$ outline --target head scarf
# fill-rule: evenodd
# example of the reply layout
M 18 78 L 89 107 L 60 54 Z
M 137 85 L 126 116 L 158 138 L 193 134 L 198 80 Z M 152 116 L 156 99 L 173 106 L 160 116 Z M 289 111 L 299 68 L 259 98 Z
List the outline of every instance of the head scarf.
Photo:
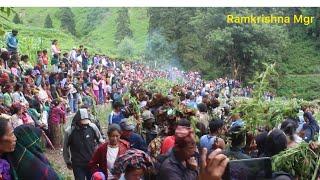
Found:
M 118 174 L 125 173 L 128 167 L 133 168 L 142 169 L 146 170 L 149 168 L 153 167 L 153 164 L 149 155 L 142 151 L 137 149 L 131 149 L 126 152 L 126 153 L 122 155 L 117 158 L 114 164 L 114 168 L 112 169 L 112 173 L 114 174 Z
M 17 138 L 17 143 L 14 152 L 8 154 L 7 156 L 13 170 L 14 177 L 11 179 L 59 179 L 59 177 L 51 166 L 48 160 L 44 155 L 41 147 L 40 138 L 42 133 L 40 129 L 32 126 L 26 125 L 22 125 L 14 129 L 14 133 Z

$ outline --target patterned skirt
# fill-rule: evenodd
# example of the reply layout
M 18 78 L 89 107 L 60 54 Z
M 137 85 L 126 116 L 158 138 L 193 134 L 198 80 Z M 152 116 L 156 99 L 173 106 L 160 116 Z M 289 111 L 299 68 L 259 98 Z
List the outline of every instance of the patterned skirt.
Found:
M 50 139 L 55 149 L 56 148 L 61 148 L 62 146 L 62 138 L 63 140 L 61 128 L 62 127 L 61 124 L 59 124 L 49 123 L 49 129 L 50 135 Z

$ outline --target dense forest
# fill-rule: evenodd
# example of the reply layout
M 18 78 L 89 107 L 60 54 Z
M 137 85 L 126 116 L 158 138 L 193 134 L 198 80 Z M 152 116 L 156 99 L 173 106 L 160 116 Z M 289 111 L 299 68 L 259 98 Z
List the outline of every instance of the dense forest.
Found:
M 91 52 L 106 53 L 115 58 L 144 61 L 158 66 L 169 67 L 175 66 L 183 69 L 200 71 L 205 78 L 209 79 L 226 76 L 237 79 L 249 84 L 253 77 L 263 69 L 265 64 L 276 63 L 278 76 L 273 78 L 274 91 L 278 96 L 297 97 L 307 99 L 314 99 L 319 98 L 320 68 L 319 40 L 320 32 L 319 8 L 63 8 L 59 9 L 55 8 L 40 9 L 36 8 L 16 8 L 10 18 L 15 23 L 9 27 L 18 27 L 23 30 L 28 28 L 31 32 L 33 26 L 44 29 L 58 30 L 72 37 L 73 41 L 66 44 L 81 43 L 91 47 Z M 281 16 L 306 15 L 315 17 L 315 21 L 311 25 L 295 24 L 227 24 L 225 16 L 230 15 L 274 15 Z M 35 21 L 33 17 L 41 11 L 43 15 L 40 21 Z

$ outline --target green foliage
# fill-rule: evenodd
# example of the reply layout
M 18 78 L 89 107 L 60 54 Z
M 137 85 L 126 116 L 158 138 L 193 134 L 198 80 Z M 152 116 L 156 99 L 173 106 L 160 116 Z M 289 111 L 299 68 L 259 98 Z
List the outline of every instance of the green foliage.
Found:
M 81 32 L 83 35 L 87 35 L 97 27 L 99 23 L 103 23 L 101 22 L 106 12 L 108 12 L 108 9 L 106 8 L 89 8 L 88 11 L 87 15 L 86 13 L 86 18 Z
M 171 88 L 176 85 L 174 82 L 165 78 L 155 78 L 155 79 L 148 81 L 144 83 L 143 82 L 143 87 L 146 89 L 150 90 L 153 93 L 160 93 L 166 96 L 170 91 Z
M 117 11 L 118 16 L 116 20 L 116 28 L 117 28 L 115 36 L 115 40 L 116 44 L 119 44 L 125 37 L 129 37 L 131 38 L 133 34 L 131 29 L 130 28 L 130 21 L 128 8 L 122 8 Z
M 281 171 L 289 173 L 295 177 L 297 177 L 302 180 L 314 180 L 318 172 L 320 160 L 318 154 L 320 152 L 315 152 L 308 147 L 310 146 L 306 143 L 301 143 L 297 146 L 292 148 L 290 148 L 272 157 L 272 163 L 274 172 L 275 171 Z
M 18 24 L 23 24 L 22 20 L 20 18 L 18 13 L 15 13 L 15 17 L 14 15 L 12 22 L 13 20 L 13 23 Z
M 13 8 L 5 7 L 0 7 L 0 36 L 3 36 L 5 33 L 5 28 L 8 28 L 8 25 L 6 25 L 10 22 L 8 18 L 11 14 L 13 12 L 14 12 Z
M 69 32 L 73 35 L 76 35 L 75 23 L 74 19 L 74 15 L 72 11 L 71 12 L 71 8 L 62 8 L 60 14 L 61 28 L 68 31 Z
M 259 75 L 258 73 L 253 83 L 255 87 L 253 94 L 253 98 L 236 100 L 234 103 L 234 108 L 233 113 L 243 113 L 242 119 L 246 122 L 246 126 L 249 130 L 254 132 L 257 129 L 263 127 L 267 127 L 271 129 L 281 123 L 284 119 L 289 117 L 294 118 L 297 116 L 298 110 L 300 107 L 300 102 L 296 99 L 285 100 L 280 98 L 270 101 L 265 100 L 263 96 L 265 92 L 270 91 L 270 82 L 276 74 L 274 64 L 267 66 L 265 71 Z
M 320 80 L 320 75 L 318 74 L 312 74 L 308 75 L 286 75 L 282 77 L 277 90 L 277 95 L 280 96 L 285 96 L 289 98 L 295 98 L 293 97 L 301 98 L 305 100 L 309 100 L 318 99 L 320 98 L 320 93 L 319 95 L 320 87 L 319 88 Z
M 132 59 L 134 57 L 135 53 L 135 45 L 134 41 L 130 38 L 129 37 L 125 37 L 125 38 L 121 40 L 121 41 L 118 45 L 118 56 L 122 59 L 127 59 L 125 60 Z
M 44 25 L 45 28 L 53 28 L 52 20 L 49 14 L 46 16 L 46 17 Z
M 160 32 L 156 31 L 155 31 L 151 33 L 150 34 L 147 41 L 146 46 L 145 54 L 145 58 L 148 63 L 153 64 L 152 62 L 157 62 L 158 66 L 156 67 L 158 67 L 169 64 L 171 62 L 169 61 L 173 59 L 173 53 L 175 49 L 175 45 L 168 42 L 167 41 L 164 36 L 162 36 Z

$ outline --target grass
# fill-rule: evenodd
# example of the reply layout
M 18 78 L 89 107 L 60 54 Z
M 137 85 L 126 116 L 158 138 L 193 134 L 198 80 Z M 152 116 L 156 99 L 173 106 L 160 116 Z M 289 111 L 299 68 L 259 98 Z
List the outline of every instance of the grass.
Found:
M 72 8 L 73 13 L 75 14 L 76 30 L 79 37 L 74 37 L 75 41 L 86 46 L 92 47 L 88 49 L 95 52 L 105 53 L 113 57 L 117 56 L 117 48 L 114 42 L 116 29 L 116 24 L 117 12 L 118 8 L 104 8 L 106 9 L 101 18 L 95 27 L 92 27 L 92 31 L 88 35 L 84 36 L 82 31 L 85 24 L 86 18 L 88 14 L 98 9 L 96 8 Z M 20 15 L 22 20 L 26 26 L 38 27 L 43 29 L 45 19 L 48 13 L 51 17 L 53 22 L 54 29 L 59 30 L 60 26 L 60 21 L 58 16 L 59 12 L 59 8 L 14 8 Z M 133 39 L 136 45 L 136 50 L 139 54 L 144 51 L 147 38 L 148 24 L 147 8 L 129 8 L 129 12 L 131 24 L 131 28 L 133 32 Z

